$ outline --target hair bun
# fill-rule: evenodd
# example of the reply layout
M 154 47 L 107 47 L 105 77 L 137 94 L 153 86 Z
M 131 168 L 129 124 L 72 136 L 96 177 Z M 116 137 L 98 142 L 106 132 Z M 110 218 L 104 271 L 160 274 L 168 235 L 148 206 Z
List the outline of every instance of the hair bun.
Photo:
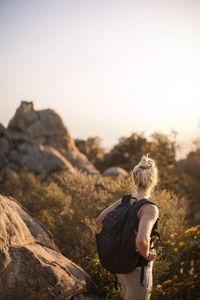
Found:
M 139 164 L 139 167 L 143 169 L 149 169 L 155 166 L 155 162 L 149 158 L 148 159 L 148 155 L 146 156 L 144 155 L 141 160 Z

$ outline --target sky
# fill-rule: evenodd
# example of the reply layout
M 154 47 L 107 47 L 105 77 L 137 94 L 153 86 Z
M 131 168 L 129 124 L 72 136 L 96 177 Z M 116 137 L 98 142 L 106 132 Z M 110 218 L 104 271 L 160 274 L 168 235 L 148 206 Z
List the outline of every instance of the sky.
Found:
M 132 132 L 144 133 L 147 138 L 155 131 L 170 134 L 172 128 L 178 132 L 177 138 L 182 147 L 180 157 L 185 155 L 191 148 L 192 141 L 200 135 L 199 121 L 200 115 L 200 0 L 194 0 L 119 0 L 13 0 L 0 0 L 0 97 L 1 101 L 0 118 L 0 123 L 6 126 L 22 100 L 33 101 L 36 110 L 51 108 L 59 113 L 70 132 L 72 137 L 85 139 L 92 135 L 101 137 L 103 146 L 109 149 L 115 144 L 121 136 L 129 136 Z

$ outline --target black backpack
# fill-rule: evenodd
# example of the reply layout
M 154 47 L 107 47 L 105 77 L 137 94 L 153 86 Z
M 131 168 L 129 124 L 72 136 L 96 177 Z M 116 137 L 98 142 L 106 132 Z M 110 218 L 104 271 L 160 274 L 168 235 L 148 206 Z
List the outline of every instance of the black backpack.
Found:
M 102 229 L 100 233 L 96 235 L 96 242 L 98 255 L 102 266 L 109 271 L 115 274 L 124 274 L 133 271 L 136 267 L 141 266 L 141 283 L 143 286 L 144 270 L 144 266 L 148 265 L 149 261 L 144 258 L 136 249 L 136 237 L 138 229 L 139 220 L 136 209 L 137 208 L 141 207 L 145 204 L 151 204 L 155 205 L 154 203 L 146 199 L 143 199 L 137 202 L 137 200 L 132 206 L 130 203 L 131 194 L 123 195 L 122 199 L 121 204 L 112 211 L 107 214 L 103 221 L 103 225 Z M 156 230 L 159 218 L 154 225 L 151 234 L 150 247 L 153 241 L 157 236 L 159 240 L 160 238 L 158 233 Z

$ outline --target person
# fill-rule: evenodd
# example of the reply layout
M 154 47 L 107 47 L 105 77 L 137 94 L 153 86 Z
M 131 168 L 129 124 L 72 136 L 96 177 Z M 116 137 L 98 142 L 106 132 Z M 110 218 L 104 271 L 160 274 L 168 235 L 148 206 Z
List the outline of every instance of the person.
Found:
M 116 274 L 121 285 L 124 300 L 149 300 L 150 298 L 153 279 L 152 271 L 153 265 L 153 261 L 156 256 L 156 251 L 150 248 L 150 237 L 153 226 L 158 218 L 159 213 L 158 206 L 151 204 L 146 204 L 138 209 L 137 214 L 139 220 L 138 231 L 136 238 L 136 247 L 142 256 L 149 261 L 148 265 L 144 267 L 144 285 L 142 286 L 139 281 L 141 266 L 137 267 L 131 272 L 127 274 Z M 158 173 L 156 165 L 154 160 L 148 157 L 148 153 L 147 155 L 143 155 L 139 164 L 135 166 L 132 172 L 133 179 L 136 187 L 131 195 L 130 204 L 132 204 L 136 201 L 146 198 L 146 199 L 150 198 L 151 193 L 153 189 L 157 183 L 158 179 Z M 96 224 L 101 227 L 103 220 L 108 213 L 116 208 L 121 202 L 121 198 L 107 208 L 98 216 L 96 220 Z

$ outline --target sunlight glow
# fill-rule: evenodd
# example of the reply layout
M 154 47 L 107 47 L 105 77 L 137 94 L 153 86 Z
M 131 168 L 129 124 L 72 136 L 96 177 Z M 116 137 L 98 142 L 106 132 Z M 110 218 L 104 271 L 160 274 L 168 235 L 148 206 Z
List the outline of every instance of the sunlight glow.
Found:
M 199 134 L 198 121 L 200 114 L 200 34 L 200 2 L 195 0 L 154 1 L 140 0 L 136 1 L 91 1 L 87 0 L 79 1 L 28 1 L 18 0 L 13 2 L 3 0 L 0 4 L 0 36 L 1 40 L 0 61 L 1 65 L 0 76 L 0 87 L 2 103 L 0 114 L 0 121 L 6 126 L 22 99 L 33 99 L 36 109 L 49 108 L 55 109 L 63 118 L 73 137 L 85 138 L 99 135 L 102 139 L 104 146 L 109 147 L 115 143 L 120 136 L 126 136 L 135 131 L 144 132 L 149 135 L 155 131 L 169 133 L 172 128 L 178 131 L 180 141 L 187 144 Z

